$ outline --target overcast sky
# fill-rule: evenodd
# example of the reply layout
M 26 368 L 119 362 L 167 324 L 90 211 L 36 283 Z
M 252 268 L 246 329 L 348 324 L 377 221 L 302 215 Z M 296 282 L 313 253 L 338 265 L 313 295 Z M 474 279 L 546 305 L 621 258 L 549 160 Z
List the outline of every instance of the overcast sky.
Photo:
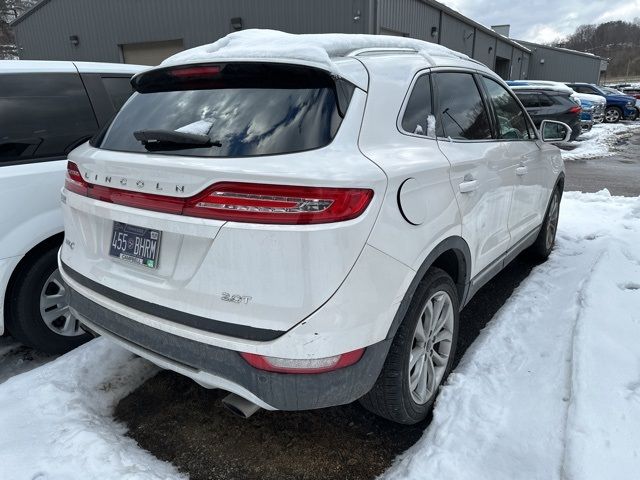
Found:
M 636 17 L 640 17 L 640 0 L 441 0 L 441 2 L 478 22 L 487 26 L 505 24 L 511 24 L 511 38 L 535 42 L 549 42 L 566 36 L 574 32 L 577 27 L 583 24 L 594 24 L 614 20 L 626 20 L 631 21 Z

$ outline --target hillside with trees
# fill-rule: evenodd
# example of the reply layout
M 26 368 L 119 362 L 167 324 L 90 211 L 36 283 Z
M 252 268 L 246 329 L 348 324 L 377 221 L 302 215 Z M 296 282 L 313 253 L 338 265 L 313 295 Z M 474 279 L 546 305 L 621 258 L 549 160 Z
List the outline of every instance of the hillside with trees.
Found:
M 0 0 L 0 59 L 5 58 L 15 58 L 17 55 L 17 49 L 14 43 L 13 37 L 10 26 L 10 23 L 34 5 L 38 0 Z
M 582 25 L 571 35 L 562 41 L 556 42 L 552 45 L 592 53 L 605 58 L 609 58 L 609 64 L 607 72 L 607 78 L 617 78 L 636 77 L 640 76 L 640 18 L 636 18 L 633 22 L 615 21 L 594 25 Z

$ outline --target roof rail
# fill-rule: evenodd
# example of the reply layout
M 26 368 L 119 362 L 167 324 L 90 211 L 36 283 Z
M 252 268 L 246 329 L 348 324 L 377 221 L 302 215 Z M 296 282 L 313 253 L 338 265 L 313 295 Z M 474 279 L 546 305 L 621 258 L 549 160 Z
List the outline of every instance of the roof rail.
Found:
M 359 48 L 349 52 L 344 56 L 356 56 L 370 53 L 387 52 L 415 53 L 419 53 L 418 49 L 406 47 L 366 47 L 364 48 Z

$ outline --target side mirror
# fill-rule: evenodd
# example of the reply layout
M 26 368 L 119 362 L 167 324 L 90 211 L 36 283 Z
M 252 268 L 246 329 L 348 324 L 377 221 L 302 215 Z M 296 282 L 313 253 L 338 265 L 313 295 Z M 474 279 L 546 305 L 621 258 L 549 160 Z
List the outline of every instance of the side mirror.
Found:
M 566 123 L 550 120 L 543 120 L 540 129 L 542 140 L 544 142 L 569 142 L 572 133 L 572 129 Z

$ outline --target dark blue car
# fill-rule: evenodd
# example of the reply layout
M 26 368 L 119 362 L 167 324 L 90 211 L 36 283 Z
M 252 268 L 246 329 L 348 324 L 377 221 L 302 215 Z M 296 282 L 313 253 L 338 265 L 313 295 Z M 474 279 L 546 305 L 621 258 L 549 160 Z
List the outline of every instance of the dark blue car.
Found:
M 615 123 L 622 119 L 628 119 L 633 120 L 637 117 L 637 112 L 635 108 L 635 98 L 630 96 L 610 93 L 598 86 L 586 83 L 568 83 L 567 85 L 577 92 L 582 93 L 604 96 L 607 101 L 605 112 L 605 122 L 610 123 Z

